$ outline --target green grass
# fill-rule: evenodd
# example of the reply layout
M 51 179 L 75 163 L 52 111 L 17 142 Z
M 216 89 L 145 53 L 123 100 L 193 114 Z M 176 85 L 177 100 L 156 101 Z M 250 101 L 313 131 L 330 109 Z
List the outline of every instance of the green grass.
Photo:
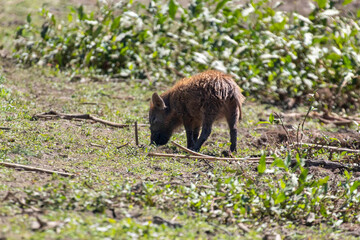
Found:
M 148 239 L 263 239 L 264 236 L 278 234 L 283 238 L 298 239 L 310 238 L 323 239 L 356 239 L 350 235 L 359 223 L 358 182 L 351 172 L 334 172 L 320 168 L 288 168 L 286 160 L 287 149 L 284 143 L 259 145 L 258 140 L 265 132 L 282 129 L 279 125 L 257 124 L 261 121 L 268 121 L 269 113 L 282 111 L 269 104 L 261 104 L 248 100 L 244 108 L 245 118 L 239 125 L 238 151 L 235 157 L 268 155 L 275 152 L 279 157 L 273 166 L 242 161 L 238 163 L 210 162 L 211 168 L 201 160 L 147 157 L 148 152 L 183 153 L 171 144 L 157 148 L 150 145 L 150 132 L 147 126 L 139 128 L 139 146 L 135 146 L 134 131 L 133 127 L 119 129 L 84 120 L 33 120 L 34 114 L 55 110 L 62 113 L 86 113 L 114 122 L 132 124 L 136 121 L 140 124 L 148 124 L 148 111 L 150 98 L 154 90 L 161 92 L 169 87 L 156 88 L 134 81 L 112 82 L 105 78 L 96 80 L 82 76 L 84 80 L 74 81 L 72 69 L 61 71 L 46 67 L 22 68 L 7 58 L 0 58 L 0 126 L 11 130 L 0 130 L 0 161 L 16 163 L 76 174 L 74 179 L 0 166 L 0 238 L 13 239 L 123 239 L 131 238 Z M 42 1 L 0 1 L 4 8 L 0 15 L 0 19 L 5 23 L 24 20 L 29 10 L 33 12 L 43 5 Z M 212 134 L 201 150 L 205 154 L 220 156 L 223 150 L 228 150 L 228 130 L 225 122 L 215 123 Z M 0 25 L 1 44 L 8 49 L 16 24 Z M 321 124 L 316 120 L 308 120 L 305 125 L 310 131 L 336 131 L 340 129 Z M 61 13 L 66 12 L 68 2 L 56 1 L 47 4 Z M 181 128 L 171 139 L 186 145 L 185 133 Z M 328 158 L 329 153 L 325 151 L 306 156 L 313 158 Z M 297 127 L 299 120 L 288 120 L 284 123 Z M 239 222 L 250 228 L 248 233 L 240 229 Z M 345 156 L 334 154 L 333 160 L 340 160 Z M 306 106 L 296 111 L 306 112 Z M 310 213 L 316 218 L 310 222 Z M 297 153 L 292 150 L 292 158 Z
M 9 192 L 14 194 L 0 204 L 1 218 L 0 226 L 2 234 L 10 239 L 25 238 L 47 239 L 58 238 L 127 238 L 131 236 L 142 238 L 198 238 L 230 239 L 240 237 L 244 239 L 261 239 L 270 229 L 272 233 L 297 233 L 291 238 L 300 239 L 305 236 L 317 236 L 324 239 L 334 235 L 341 239 L 341 232 L 339 228 L 332 229 L 332 224 L 316 225 L 310 228 L 300 224 L 302 231 L 298 231 L 299 222 L 295 221 L 286 222 L 281 216 L 277 221 L 266 217 L 260 221 L 253 217 L 237 217 L 233 220 L 227 219 L 226 206 L 231 207 L 231 200 L 215 202 L 215 208 L 223 209 L 218 216 L 210 214 L 202 208 L 211 208 L 211 199 L 216 197 L 212 191 L 223 191 L 217 188 L 215 183 L 221 179 L 242 179 L 247 182 L 249 189 L 254 188 L 261 192 L 261 185 L 278 192 L 276 179 L 258 176 L 257 181 L 253 178 L 256 173 L 256 164 L 245 164 L 211 163 L 212 169 L 200 161 L 184 159 L 170 159 L 150 158 L 146 156 L 149 151 L 164 152 L 180 151 L 169 144 L 158 149 L 149 145 L 149 128 L 139 128 L 140 147 L 135 145 L 133 128 L 118 129 L 87 121 L 51 120 L 31 120 L 34 114 L 48 111 L 52 109 L 64 113 L 88 113 L 107 120 L 122 123 L 147 123 L 147 113 L 152 89 L 148 90 L 139 84 L 103 82 L 70 82 L 68 75 L 45 68 L 21 69 L 1 59 L 3 80 L 1 102 L 3 110 L 0 114 L 1 126 L 12 128 L 0 132 L 1 160 L 11 162 L 74 173 L 77 177 L 70 179 L 38 173 L 1 168 L 0 183 L 0 197 L 4 198 Z M 245 106 L 246 117 L 240 125 L 239 150 L 236 156 L 260 155 L 261 153 L 274 150 L 274 146 L 257 148 L 248 143 L 252 138 L 257 139 L 261 134 L 256 132 L 257 121 L 276 109 L 252 103 Z M 228 132 L 225 123 L 217 123 L 211 136 L 202 149 L 203 153 L 219 156 L 223 150 L 228 148 Z M 166 220 L 182 224 L 179 228 L 153 223 L 153 216 L 159 216 Z M 187 144 L 184 131 L 177 131 L 172 138 L 183 145 Z M 203 207 L 197 207 L 196 201 L 191 204 L 183 199 L 200 197 Z M 236 224 L 243 221 L 250 229 L 250 233 L 243 233 Z M 36 229 L 36 216 L 49 225 Z M 214 186 L 214 189 L 206 192 L 194 187 L 203 185 Z M 148 190 L 137 190 L 142 182 L 148 186 Z M 311 127 L 320 128 L 319 123 L 311 122 Z M 176 182 L 174 186 L 161 185 L 167 182 Z M 111 209 L 119 213 L 115 218 Z M 249 213 L 257 208 L 255 204 Z M 125 191 L 127 197 L 121 195 Z M 280 230 L 287 226 L 287 230 Z M 180 185 L 190 186 L 184 188 Z

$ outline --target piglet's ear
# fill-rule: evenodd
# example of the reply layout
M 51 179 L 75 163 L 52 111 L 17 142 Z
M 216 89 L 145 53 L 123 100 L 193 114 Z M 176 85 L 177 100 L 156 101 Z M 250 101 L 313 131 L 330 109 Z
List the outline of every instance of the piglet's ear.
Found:
M 166 106 L 162 98 L 155 92 L 152 96 L 152 104 L 153 104 L 155 108 L 162 110 L 166 108 Z

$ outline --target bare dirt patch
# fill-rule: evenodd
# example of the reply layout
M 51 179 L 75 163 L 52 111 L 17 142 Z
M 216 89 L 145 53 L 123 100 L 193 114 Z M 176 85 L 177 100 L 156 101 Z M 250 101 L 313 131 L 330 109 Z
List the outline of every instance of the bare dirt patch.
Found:
M 319 130 L 308 130 L 304 131 L 304 135 L 302 141 L 306 143 L 311 143 L 329 146 L 333 146 L 347 148 L 356 150 L 360 148 L 360 135 L 357 131 L 348 129 L 341 129 L 336 132 L 323 131 Z M 262 129 L 256 130 L 262 134 L 259 138 L 254 140 L 253 144 L 258 147 L 263 146 L 275 146 L 281 144 L 290 143 L 290 144 L 297 141 L 297 131 L 292 128 L 287 129 L 287 133 L 281 126 L 277 126 L 270 129 Z M 299 134 L 299 138 L 301 138 L 301 131 Z

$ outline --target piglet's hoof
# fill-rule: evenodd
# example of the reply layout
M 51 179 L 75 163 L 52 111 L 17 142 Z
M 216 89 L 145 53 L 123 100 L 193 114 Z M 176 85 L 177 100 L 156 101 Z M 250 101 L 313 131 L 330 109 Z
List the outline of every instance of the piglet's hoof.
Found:
M 221 152 L 221 156 L 225 157 L 234 158 L 234 156 L 233 156 L 231 151 L 227 150 L 225 150 Z

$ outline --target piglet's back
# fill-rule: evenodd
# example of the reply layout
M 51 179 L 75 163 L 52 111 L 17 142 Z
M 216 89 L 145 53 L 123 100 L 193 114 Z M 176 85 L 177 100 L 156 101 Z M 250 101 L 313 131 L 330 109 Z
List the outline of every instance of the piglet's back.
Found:
M 215 70 L 210 70 L 181 80 L 177 83 L 168 91 L 162 95 L 170 97 L 170 104 L 171 108 L 181 114 L 188 114 L 196 116 L 206 111 L 212 110 L 221 114 L 220 112 L 224 107 L 228 107 L 230 103 L 235 102 L 237 106 L 241 108 L 241 104 L 244 102 L 245 98 L 241 93 L 240 89 L 231 76 Z

